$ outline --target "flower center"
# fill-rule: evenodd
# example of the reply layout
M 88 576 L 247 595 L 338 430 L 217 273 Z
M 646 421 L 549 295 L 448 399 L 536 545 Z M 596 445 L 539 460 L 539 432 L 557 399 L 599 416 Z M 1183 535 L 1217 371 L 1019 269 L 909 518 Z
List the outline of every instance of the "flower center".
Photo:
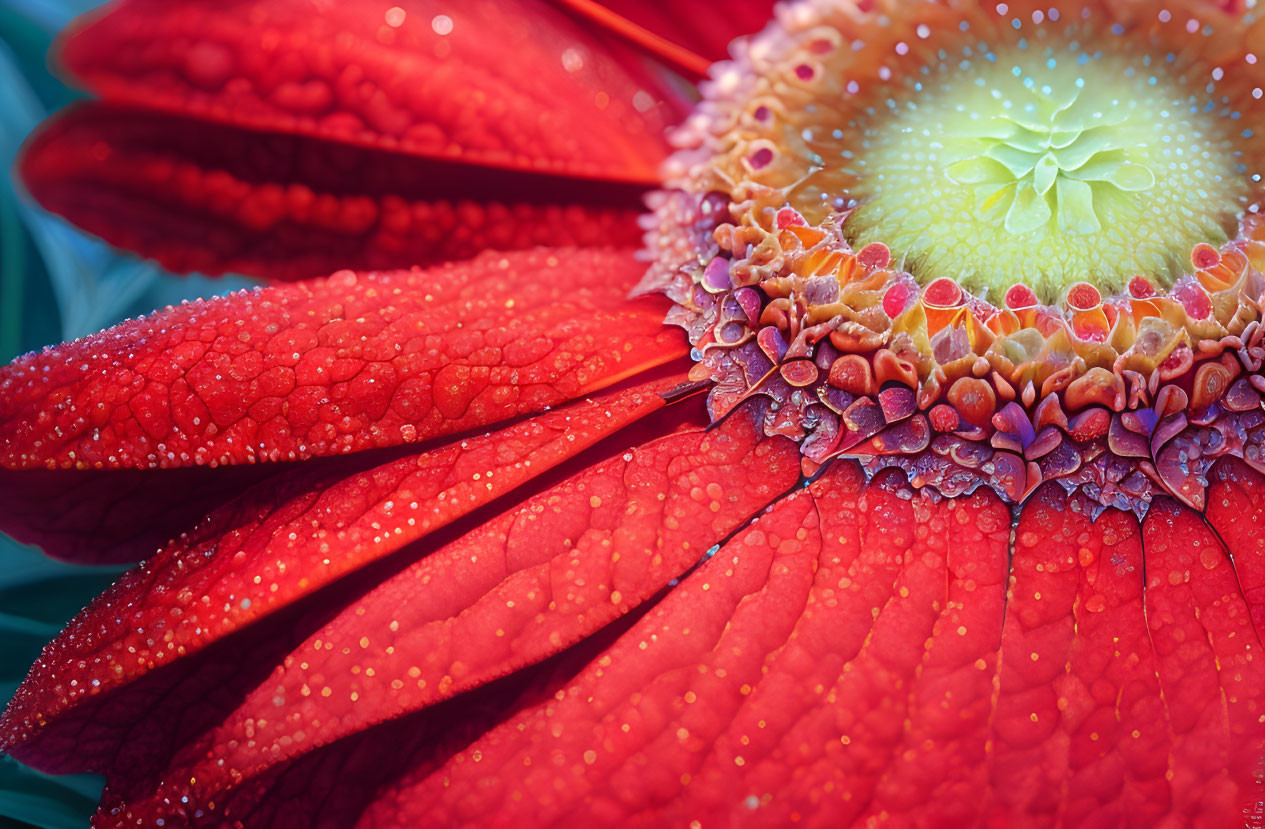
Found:
M 1106 54 L 1087 43 L 1062 39 L 1056 43 L 991 53 L 988 44 L 974 41 L 958 49 L 959 60 L 941 59 L 932 78 L 916 74 L 858 129 L 840 131 L 841 183 L 861 205 L 849 218 L 848 231 L 859 245 L 882 240 L 925 282 L 946 275 L 977 291 L 998 293 L 1023 280 L 1050 302 L 1072 284 L 1086 279 L 1114 293 L 1134 274 L 1145 273 L 1166 287 L 1184 270 L 1191 248 L 1202 241 L 1219 244 L 1227 239 L 1248 195 L 1243 163 L 1235 148 L 1234 118 L 1206 110 L 1163 59 Z M 837 148 L 822 147 L 826 159 Z
M 1265 141 L 1265 25 L 1252 0 L 1168 0 L 1163 4 L 1077 0 L 804 0 L 783 6 L 777 21 L 712 72 L 699 109 L 675 137 L 681 149 L 667 165 L 666 189 L 655 196 L 647 290 L 664 291 L 675 303 L 668 320 L 687 329 L 697 362 L 690 377 L 709 384 L 708 408 L 715 419 L 746 406 L 767 432 L 798 440 L 807 468 L 845 456 L 871 471 L 895 465 L 914 483 L 952 496 L 984 484 L 1017 503 L 1046 481 L 1056 481 L 1100 504 L 1142 511 L 1155 493 L 1167 493 L 1199 508 L 1210 465 L 1227 453 L 1265 470 Z

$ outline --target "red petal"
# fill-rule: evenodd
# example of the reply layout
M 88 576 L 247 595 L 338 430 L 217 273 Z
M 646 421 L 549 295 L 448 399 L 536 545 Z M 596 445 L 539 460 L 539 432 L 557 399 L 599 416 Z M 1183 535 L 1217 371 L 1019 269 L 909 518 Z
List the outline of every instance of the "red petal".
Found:
M 557 697 L 490 732 L 433 774 L 398 786 L 366 818 L 384 825 L 407 825 L 423 816 L 432 825 L 450 825 L 490 815 L 495 823 L 573 821 L 608 825 L 621 822 L 786 825 L 804 816 L 843 826 L 872 807 L 907 808 L 905 792 L 880 787 L 885 775 L 915 774 L 920 787 L 912 802 L 951 822 L 959 789 L 982 771 L 995 651 L 1000 634 L 1009 516 L 991 493 L 940 504 L 881 483 L 867 486 L 855 467 L 838 465 L 806 491 L 786 500 L 720 550 L 712 559 Z M 952 693 L 952 708 L 941 704 Z
M 1207 497 L 1207 519 L 1229 549 L 1243 595 L 1249 609 L 1258 638 L 1265 639 L 1265 476 L 1236 459 L 1225 459 L 1217 463 L 1210 475 L 1210 486 Z
M 807 491 L 786 500 L 729 544 L 557 696 L 526 709 L 435 768 L 425 766 L 387 790 L 363 822 L 379 826 L 474 822 L 531 823 L 786 825 L 804 819 L 827 826 L 866 822 L 1114 825 L 1200 819 L 1226 826 L 1253 797 L 1247 758 L 1258 757 L 1263 680 L 1249 656 L 1260 651 L 1226 560 L 1210 568 L 1199 560 L 1211 537 L 1193 513 L 1165 502 L 1156 506 L 1141 535 L 1132 516 L 1110 511 L 1091 523 L 1057 487 L 1041 490 L 1020 516 L 1004 629 L 1002 625 L 1009 515 L 991 492 L 949 502 L 865 483 L 853 470 L 836 468 Z M 1146 536 L 1149 578 L 1143 607 L 1140 541 Z M 1201 618 L 1207 628 L 1174 635 Z
M 63 717 L 78 724 L 95 696 L 135 681 L 155 668 L 189 656 L 374 561 L 396 551 L 513 490 L 665 404 L 658 391 L 671 387 L 679 377 L 572 405 L 494 433 L 387 463 L 354 475 L 305 464 L 249 490 L 139 568 L 128 573 L 68 626 L 67 632 L 47 648 L 7 713 L 5 742 L 26 741 L 25 751 L 38 760 L 41 740 L 57 745 L 68 727 L 63 723 L 42 734 L 43 724 Z M 93 762 L 82 750 L 73 762 Z
M 176 536 L 259 481 L 281 473 L 285 466 L 272 464 L 254 464 L 220 469 L 192 468 L 155 472 L 147 470 L 0 470 L 0 529 L 25 543 L 36 545 L 51 557 L 82 564 L 102 564 L 134 562 L 150 556 Z
M 1143 606 L 1142 536 L 1134 516 L 1111 509 L 1095 521 L 1071 506 L 1064 490 L 1049 484 L 1032 497 L 1017 525 L 997 698 L 991 731 L 994 748 L 989 761 L 989 801 L 985 810 L 992 820 L 1004 822 L 1026 816 L 1076 825 L 1122 825 L 1130 822 L 1153 823 L 1169 811 L 1171 796 L 1165 774 L 1172 745 Z
M 302 0 L 191 2 L 187 0 L 126 0 L 84 20 L 63 40 L 61 57 L 73 74 L 106 99 L 264 131 L 290 133 L 443 160 L 576 176 L 657 183 L 657 165 L 666 152 L 664 110 L 654 104 L 663 94 L 607 55 L 601 44 L 550 6 L 529 0 L 459 3 L 406 2 L 394 7 L 374 0 L 348 0 L 318 4 Z
M 77 106 L 48 123 L 26 149 L 20 168 L 30 192 L 45 206 L 114 245 L 143 254 L 176 271 L 242 272 L 274 279 L 300 279 L 346 267 L 361 270 L 400 268 L 466 258 L 484 249 L 515 250 L 542 245 L 561 246 L 636 245 L 639 241 L 640 187 L 473 167 L 292 135 L 263 135 L 238 127 L 99 104 Z
M 1261 801 L 1245 784 L 1261 771 L 1259 765 L 1265 751 L 1265 665 L 1260 658 L 1263 646 L 1255 631 L 1229 556 L 1196 512 L 1165 499 L 1153 506 L 1143 526 L 1146 561 L 1146 609 L 1151 638 L 1158 658 L 1158 674 L 1173 736 L 1171 760 L 1173 811 L 1184 821 L 1206 820 L 1224 825 L 1239 817 L 1250 800 Z
M 394 719 L 277 765 L 215 795 L 215 815 L 242 815 L 246 826 L 307 826 L 352 827 L 386 781 L 395 779 L 406 770 L 441 762 L 497 723 L 507 711 L 549 700 L 580 670 L 644 615 L 640 608 L 551 659 L 406 717 Z M 124 807 L 120 789 L 109 788 L 97 822 L 106 824 Z M 152 781 L 147 789 L 136 793 L 139 799 L 152 793 Z
M 420 441 L 541 410 L 598 389 L 685 354 L 683 339 L 662 325 L 663 301 L 625 299 L 643 269 L 630 253 L 560 250 L 482 257 L 468 264 L 418 271 L 358 275 L 346 271 L 325 280 L 234 295 L 173 308 L 85 339 L 24 357 L 0 372 L 0 465 L 10 468 L 153 468 L 310 458 Z
M 145 822 L 172 811 L 169 803 L 189 803 L 188 809 L 211 808 L 222 792 L 275 764 L 390 717 L 430 705 L 558 652 L 627 613 L 696 561 L 711 542 L 726 535 L 768 501 L 793 484 L 798 475 L 798 456 L 788 440 L 761 438 L 745 418 L 735 417 L 716 430 L 677 434 L 613 458 L 579 474 L 389 578 L 299 645 L 220 727 L 185 749 L 162 778 L 180 790 L 176 798 L 165 787 L 116 817 Z M 134 781 L 119 780 L 111 786 L 136 791 Z M 274 753 L 254 750 L 263 741 L 277 746 Z M 284 699 L 286 717 L 276 717 L 278 698 Z

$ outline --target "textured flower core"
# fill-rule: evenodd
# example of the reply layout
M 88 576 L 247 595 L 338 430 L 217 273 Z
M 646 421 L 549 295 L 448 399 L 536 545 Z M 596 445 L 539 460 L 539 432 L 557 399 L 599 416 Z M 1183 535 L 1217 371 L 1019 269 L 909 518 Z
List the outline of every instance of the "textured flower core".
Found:
M 955 496 L 985 484 L 1018 503 L 1045 480 L 1056 480 L 1102 504 L 1141 511 L 1162 491 L 1199 507 L 1212 461 L 1229 454 L 1265 470 L 1261 306 L 1265 280 L 1265 100 L 1265 25 L 1253 3 L 1008 3 L 817 0 L 785 6 L 775 23 L 713 70 L 700 107 L 683 128 L 647 230 L 654 262 L 642 289 L 664 291 L 677 303 L 669 319 L 688 330 L 714 419 L 755 398 L 762 399 L 765 431 L 798 439 L 809 469 L 838 456 L 858 457 L 870 472 L 898 465 L 914 484 Z
M 1135 273 L 1153 274 L 1167 286 L 1188 267 L 1189 251 L 1200 242 L 1225 242 L 1249 192 L 1227 118 L 1206 115 L 1163 60 L 1108 55 L 1074 39 L 992 54 L 986 43 L 973 42 L 958 49 L 961 62 L 940 61 L 936 79 L 909 80 L 903 94 L 892 96 L 858 133 L 813 140 L 813 149 L 826 163 L 811 176 L 827 178 L 817 189 L 847 192 L 861 204 L 848 218 L 847 233 L 854 243 L 884 242 L 921 278 L 956 277 L 966 288 L 999 293 L 1018 280 L 1033 286 L 1046 301 L 1055 301 L 1070 284 L 1087 278 L 1114 293 Z

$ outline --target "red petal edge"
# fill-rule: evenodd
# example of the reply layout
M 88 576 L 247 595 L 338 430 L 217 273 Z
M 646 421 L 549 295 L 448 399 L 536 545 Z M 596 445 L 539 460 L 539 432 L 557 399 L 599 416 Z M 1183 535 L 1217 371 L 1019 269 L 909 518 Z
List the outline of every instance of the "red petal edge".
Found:
M 375 0 L 348 0 L 316 6 L 303 0 L 269 0 L 265 2 L 199 3 L 186 0 L 126 0 L 83 18 L 62 40 L 60 58 L 77 78 L 108 100 L 265 131 L 290 133 L 444 160 L 596 178 L 657 184 L 657 165 L 667 152 L 662 132 L 680 115 L 657 104 L 669 95 L 668 86 L 658 87 L 631 62 L 621 65 L 601 44 L 548 5 L 528 0 L 387 6 Z
M 1237 459 L 1226 459 L 1218 462 L 1211 472 L 1206 511 L 1208 521 L 1229 549 L 1244 599 L 1247 603 L 1258 638 L 1265 641 L 1265 476 Z
M 483 249 L 516 250 L 538 246 L 613 246 L 638 244 L 641 187 L 481 168 L 293 135 L 264 135 L 234 126 L 104 104 L 79 104 L 47 122 L 25 148 L 20 164 L 22 179 L 40 204 L 113 245 L 140 253 L 177 272 L 239 272 L 274 280 L 302 279 L 342 268 L 365 270 L 424 266 L 471 257 Z
M 172 308 L 90 337 L 23 357 L 0 372 L 0 465 L 10 469 L 68 468 L 156 468 L 304 459 L 416 442 L 543 410 L 685 355 L 683 338 L 662 326 L 664 302 L 625 298 L 643 268 L 629 252 L 591 250 L 541 250 L 507 255 L 486 254 L 469 263 L 424 270 L 358 275 L 349 271 L 310 283 L 246 292 Z

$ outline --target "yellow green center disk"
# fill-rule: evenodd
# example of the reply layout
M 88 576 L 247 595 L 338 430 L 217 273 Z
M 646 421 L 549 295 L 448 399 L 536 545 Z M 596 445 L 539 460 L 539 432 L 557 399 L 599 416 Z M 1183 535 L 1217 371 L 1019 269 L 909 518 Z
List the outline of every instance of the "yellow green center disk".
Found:
M 831 148 L 819 145 L 826 175 L 832 162 L 848 181 L 847 192 L 860 204 L 847 223 L 856 246 L 882 240 L 923 283 L 947 275 L 970 289 L 998 296 L 1011 284 L 1025 281 L 1049 302 L 1082 279 L 1114 293 L 1134 274 L 1145 273 L 1163 282 L 1188 269 L 1190 249 L 1199 242 L 1223 243 L 1242 210 L 1248 186 L 1237 150 L 1243 125 L 1228 108 L 1190 90 L 1197 79 L 1180 77 L 1164 56 L 1105 54 L 1073 40 L 1031 49 L 1024 40 L 995 55 L 984 43 L 968 46 L 905 84 L 840 137 L 836 158 L 830 159 Z

